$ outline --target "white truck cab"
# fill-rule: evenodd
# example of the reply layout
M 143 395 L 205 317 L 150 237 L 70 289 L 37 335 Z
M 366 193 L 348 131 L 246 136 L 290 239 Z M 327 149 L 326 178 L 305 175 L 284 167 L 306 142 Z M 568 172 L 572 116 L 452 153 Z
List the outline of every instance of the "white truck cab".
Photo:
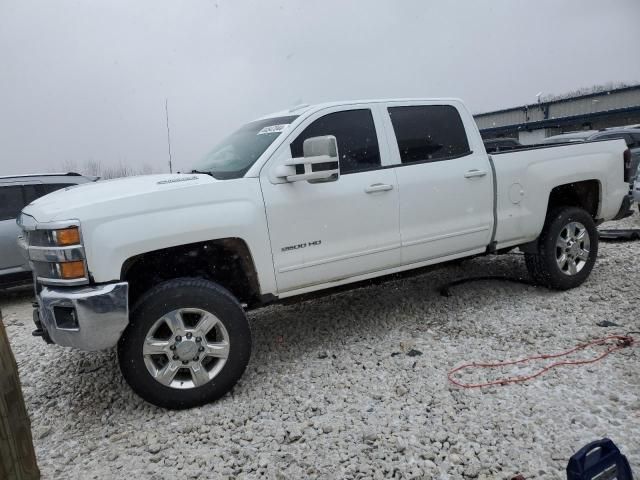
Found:
M 301 107 L 264 117 L 239 128 L 185 174 L 141 176 L 86 185 L 44 197 L 25 207 L 19 221 L 25 233 L 20 241 L 34 271 L 38 305 L 34 314 L 36 333 L 52 343 L 89 350 L 117 347 L 121 370 L 132 388 L 147 401 L 167 408 L 187 408 L 217 399 L 231 389 L 248 364 L 252 340 L 244 310 L 315 291 L 459 258 L 520 248 L 534 280 L 557 290 L 577 287 L 587 278 L 596 260 L 598 241 L 596 223 L 630 214 L 630 161 L 624 140 L 526 148 L 488 156 L 472 116 L 459 99 L 415 99 L 341 102 Z

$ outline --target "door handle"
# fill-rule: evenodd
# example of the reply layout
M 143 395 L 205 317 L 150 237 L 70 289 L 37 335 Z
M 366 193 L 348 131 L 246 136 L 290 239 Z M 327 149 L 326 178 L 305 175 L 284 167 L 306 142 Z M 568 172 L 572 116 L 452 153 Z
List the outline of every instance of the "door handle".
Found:
M 487 175 L 487 171 L 483 171 L 475 169 L 474 169 L 467 171 L 464 175 L 465 178 L 484 177 L 483 176 Z
M 388 184 L 376 183 L 376 184 L 369 185 L 371 186 L 365 188 L 365 193 L 373 193 L 377 192 L 388 191 L 393 189 L 393 186 Z

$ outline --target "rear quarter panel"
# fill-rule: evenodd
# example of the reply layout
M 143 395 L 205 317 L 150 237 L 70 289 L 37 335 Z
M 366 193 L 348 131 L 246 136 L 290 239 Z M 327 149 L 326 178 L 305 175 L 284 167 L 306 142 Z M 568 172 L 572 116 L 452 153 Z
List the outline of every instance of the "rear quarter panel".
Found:
M 612 219 L 618 211 L 624 196 L 628 193 L 629 187 L 624 181 L 623 153 L 626 148 L 625 140 L 609 140 L 529 149 L 492 155 L 497 177 L 497 221 L 496 240 L 499 247 L 506 247 L 534 240 L 541 232 L 547 211 L 549 197 L 552 189 L 558 186 L 586 180 L 597 180 L 600 186 L 600 199 L 597 218 L 607 220 Z

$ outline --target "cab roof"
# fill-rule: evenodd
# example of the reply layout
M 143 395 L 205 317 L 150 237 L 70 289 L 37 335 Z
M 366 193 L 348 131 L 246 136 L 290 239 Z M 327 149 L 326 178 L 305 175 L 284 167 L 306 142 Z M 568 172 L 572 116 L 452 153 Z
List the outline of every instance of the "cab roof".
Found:
M 448 103 L 462 103 L 461 99 L 455 98 L 388 98 L 384 99 L 371 99 L 349 100 L 326 102 L 315 104 L 303 104 L 295 106 L 290 109 L 271 113 L 255 120 L 264 120 L 272 118 L 296 115 L 301 115 L 305 113 L 309 113 L 327 108 L 359 104 L 387 103 L 390 102 L 435 102 L 433 101 Z

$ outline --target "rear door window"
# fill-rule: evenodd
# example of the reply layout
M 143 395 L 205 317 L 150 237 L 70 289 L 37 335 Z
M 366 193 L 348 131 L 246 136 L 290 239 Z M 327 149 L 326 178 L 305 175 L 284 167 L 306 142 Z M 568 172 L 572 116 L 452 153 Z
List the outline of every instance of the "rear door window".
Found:
M 38 197 L 42 196 L 67 187 L 75 185 L 76 184 L 62 183 L 53 183 L 51 184 L 41 184 L 37 186 Z
M 75 185 L 76 184 L 62 183 L 51 183 L 49 184 L 41 184 L 25 185 L 24 188 L 26 205 L 41 197 L 45 195 L 69 186 Z
M 406 163 L 440 161 L 465 155 L 471 152 L 470 151 L 465 129 L 457 109 L 449 105 L 432 105 L 428 106 L 411 106 L 389 107 L 388 110 L 396 137 L 402 164 Z
M 22 186 L 4 186 L 0 188 L 0 221 L 16 219 L 22 209 L 25 205 L 25 201 L 23 194 Z

